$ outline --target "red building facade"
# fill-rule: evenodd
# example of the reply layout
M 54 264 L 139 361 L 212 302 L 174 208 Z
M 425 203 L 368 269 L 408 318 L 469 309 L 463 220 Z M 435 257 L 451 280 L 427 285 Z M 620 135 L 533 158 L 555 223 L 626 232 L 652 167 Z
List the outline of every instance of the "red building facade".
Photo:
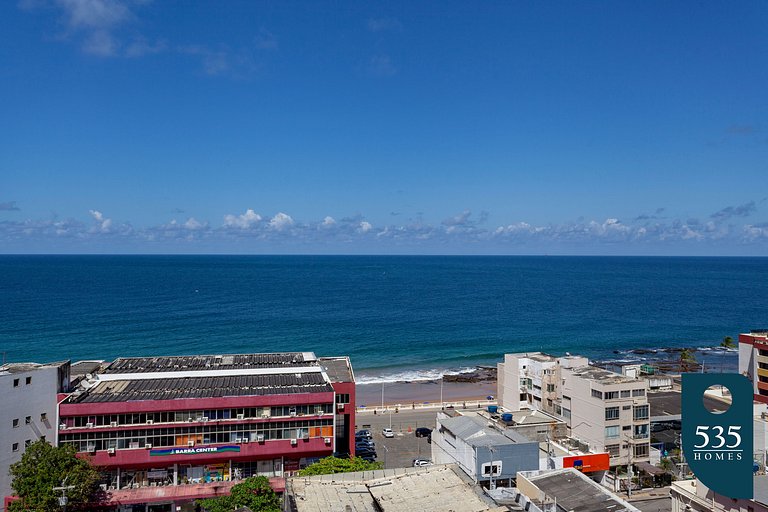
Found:
M 259 474 L 271 478 L 274 486 L 281 491 L 283 479 L 318 458 L 338 453 L 354 453 L 355 398 L 353 370 L 347 357 L 317 358 L 311 353 L 282 353 L 208 356 L 144 358 L 121 358 L 81 383 L 81 388 L 62 400 L 59 411 L 58 444 L 73 444 L 81 454 L 103 469 L 103 485 L 111 495 L 114 508 L 123 511 L 147 511 L 170 512 L 194 510 L 194 500 L 227 492 L 234 481 Z

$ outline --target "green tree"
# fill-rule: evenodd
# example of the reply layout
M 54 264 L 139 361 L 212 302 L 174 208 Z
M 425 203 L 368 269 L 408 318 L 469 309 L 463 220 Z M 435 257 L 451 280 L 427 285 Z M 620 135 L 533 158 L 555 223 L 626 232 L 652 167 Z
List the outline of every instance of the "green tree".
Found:
M 680 351 L 680 368 L 681 372 L 687 372 L 691 371 L 691 368 L 695 368 L 698 363 L 693 353 L 694 352 L 687 348 Z
M 358 457 L 354 457 L 347 459 L 338 458 L 330 456 L 324 458 L 300 471 L 299 476 L 306 476 L 363 471 L 368 471 L 382 469 L 382 464 L 378 462 L 369 462 L 364 459 Z
M 43 440 L 38 440 L 27 447 L 20 461 L 10 466 L 11 488 L 20 499 L 12 503 L 9 508 L 9 512 L 31 511 L 50 512 L 62 510 L 58 500 L 62 493 L 52 489 L 63 485 L 73 487 L 66 491 L 69 507 L 76 508 L 86 504 L 100 501 L 99 472 L 87 459 L 76 457 L 76 449 L 71 445 L 55 447 Z
M 242 507 L 247 507 L 254 512 L 281 512 L 281 506 L 280 499 L 271 487 L 268 478 L 261 476 L 257 476 L 245 480 L 233 486 L 229 495 L 196 501 L 206 512 L 230 512 Z
M 721 343 L 720 346 L 726 348 L 735 348 L 736 346 L 733 339 L 729 336 L 726 336 Z

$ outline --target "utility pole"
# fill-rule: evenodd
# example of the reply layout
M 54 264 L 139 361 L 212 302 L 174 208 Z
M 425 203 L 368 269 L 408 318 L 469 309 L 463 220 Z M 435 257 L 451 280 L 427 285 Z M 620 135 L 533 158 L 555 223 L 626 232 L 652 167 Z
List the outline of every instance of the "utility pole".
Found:
M 440 386 L 440 394 L 441 410 L 444 410 L 443 391 L 443 387 L 444 377 L 445 376 L 441 375 Z
M 65 485 L 68 477 L 65 477 L 63 481 L 61 486 L 57 487 L 53 487 L 53 491 L 61 491 L 62 495 L 59 499 L 59 504 L 62 508 L 64 512 L 66 512 L 67 508 L 68 499 L 66 495 L 66 492 L 75 488 L 76 487 L 72 485 L 68 486 Z
M 494 478 L 495 471 L 495 467 L 493 459 L 493 447 L 489 445 L 489 452 L 491 457 L 490 464 L 490 489 L 492 490 L 496 489 Z
M 384 382 L 382 382 L 381 399 L 381 405 L 382 411 L 384 408 Z
M 628 501 L 631 500 L 632 475 L 632 465 L 631 460 L 632 452 L 634 445 L 630 441 L 632 440 L 628 434 L 627 436 L 628 440 L 627 444 L 627 448 L 628 454 L 627 452 L 628 468 L 627 466 L 628 482 L 627 491 L 628 497 Z

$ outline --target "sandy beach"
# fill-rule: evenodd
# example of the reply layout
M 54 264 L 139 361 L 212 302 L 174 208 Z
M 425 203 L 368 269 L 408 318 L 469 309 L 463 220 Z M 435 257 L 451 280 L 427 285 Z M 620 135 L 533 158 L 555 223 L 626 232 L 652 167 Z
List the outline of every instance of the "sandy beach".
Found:
M 441 394 L 440 389 L 440 380 L 436 381 L 402 382 L 384 384 L 384 405 L 395 405 L 408 406 L 412 404 L 439 403 Z M 455 403 L 472 400 L 485 400 L 487 396 L 497 394 L 496 381 L 485 381 L 481 382 L 443 382 L 443 403 Z M 382 384 L 357 384 L 356 389 L 356 401 L 358 406 L 375 407 L 382 405 Z

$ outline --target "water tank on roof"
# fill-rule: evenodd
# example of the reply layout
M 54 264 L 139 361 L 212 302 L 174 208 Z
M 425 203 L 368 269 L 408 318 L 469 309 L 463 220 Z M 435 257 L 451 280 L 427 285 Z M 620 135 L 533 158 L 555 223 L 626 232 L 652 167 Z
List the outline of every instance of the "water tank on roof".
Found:
M 491 406 L 487 406 L 487 411 L 490 413 L 494 414 L 498 412 L 498 406 L 490 405 Z
M 514 416 L 510 413 L 505 413 L 501 414 L 501 420 L 505 422 L 511 422 L 513 417 Z

